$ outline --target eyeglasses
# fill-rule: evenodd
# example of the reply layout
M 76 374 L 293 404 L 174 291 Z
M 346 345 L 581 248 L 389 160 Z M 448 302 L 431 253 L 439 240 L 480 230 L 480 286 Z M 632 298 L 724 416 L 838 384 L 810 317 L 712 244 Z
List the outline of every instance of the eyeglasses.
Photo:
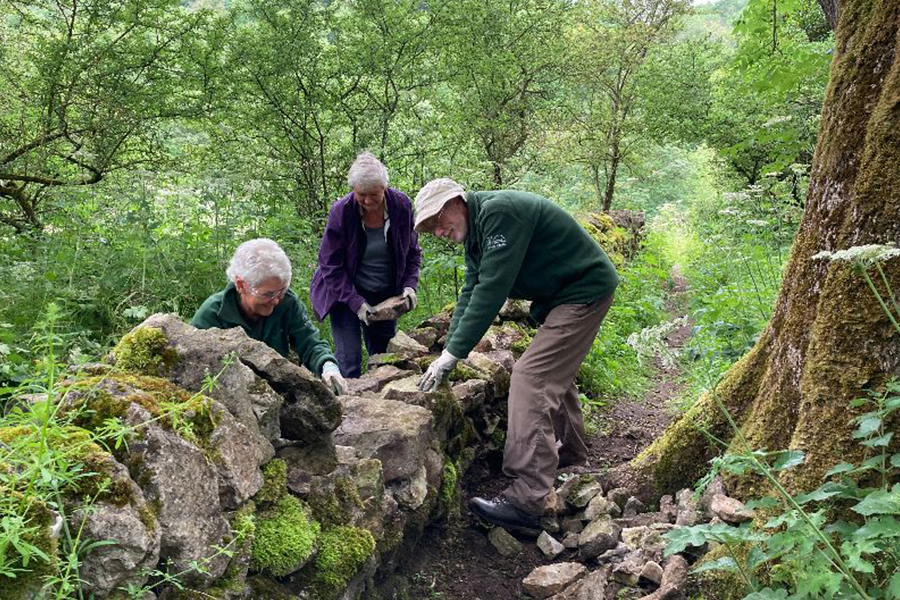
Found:
M 274 292 L 269 292 L 261 293 L 255 288 L 250 287 L 249 290 L 250 294 L 256 297 L 262 298 L 267 301 L 272 301 L 283 298 L 287 291 L 287 288 L 284 288 L 278 291 Z

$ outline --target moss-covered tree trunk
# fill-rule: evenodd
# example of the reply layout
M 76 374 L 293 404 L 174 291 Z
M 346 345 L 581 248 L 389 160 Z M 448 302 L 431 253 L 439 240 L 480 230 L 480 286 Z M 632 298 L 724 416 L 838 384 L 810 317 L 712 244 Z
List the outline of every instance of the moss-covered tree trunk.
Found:
M 753 349 L 730 369 L 715 391 L 755 448 L 804 450 L 807 458 L 803 466 L 784 472 L 785 482 L 795 489 L 815 487 L 831 465 L 860 455 L 860 447 L 852 438 L 850 401 L 900 374 L 900 339 L 862 277 L 845 263 L 812 258 L 818 251 L 900 241 L 900 56 L 897 52 L 900 26 L 900 3 L 895 0 L 842 0 L 829 88 L 823 110 L 821 128 L 812 168 L 807 204 L 772 319 Z M 693 484 L 709 468 L 708 460 L 723 450 L 709 439 L 708 433 L 721 440 L 733 440 L 732 432 L 711 393 L 705 395 L 627 468 L 612 476 L 621 482 L 650 484 L 643 491 L 667 492 Z M 900 260 L 895 258 L 882 265 L 894 290 L 900 289 Z M 753 483 L 744 479 L 736 493 L 749 496 Z

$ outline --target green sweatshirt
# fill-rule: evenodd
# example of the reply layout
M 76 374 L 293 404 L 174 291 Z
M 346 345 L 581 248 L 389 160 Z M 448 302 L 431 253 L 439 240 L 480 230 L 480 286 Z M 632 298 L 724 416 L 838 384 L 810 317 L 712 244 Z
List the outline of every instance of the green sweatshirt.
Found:
M 191 324 L 199 329 L 217 328 L 226 329 L 239 326 L 253 339 L 261 341 L 286 358 L 291 347 L 295 350 L 303 365 L 319 376 L 326 361 L 337 362 L 329 347 L 328 343 L 320 339 L 318 331 L 308 317 L 304 305 L 290 289 L 269 316 L 252 325 L 247 322 L 238 306 L 239 298 L 238 293 L 233 283 L 229 283 L 227 287 L 206 299 L 193 316 Z
M 552 309 L 563 304 L 587 304 L 608 297 L 615 289 L 619 282 L 614 266 L 595 240 L 563 209 L 547 199 L 531 193 L 508 190 L 467 193 L 468 231 L 465 241 L 466 274 L 464 287 L 457 303 L 450 326 L 446 348 L 457 358 L 465 358 L 483 336 L 508 297 L 532 300 L 531 316 L 541 324 Z

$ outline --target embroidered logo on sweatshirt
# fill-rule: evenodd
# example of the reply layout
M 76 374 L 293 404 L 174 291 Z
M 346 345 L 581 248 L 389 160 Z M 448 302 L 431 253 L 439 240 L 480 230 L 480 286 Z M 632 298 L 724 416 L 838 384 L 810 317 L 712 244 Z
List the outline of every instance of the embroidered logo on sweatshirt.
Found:
M 499 249 L 505 247 L 507 243 L 504 234 L 497 234 L 495 235 L 487 236 L 484 243 L 485 251 L 489 251 Z

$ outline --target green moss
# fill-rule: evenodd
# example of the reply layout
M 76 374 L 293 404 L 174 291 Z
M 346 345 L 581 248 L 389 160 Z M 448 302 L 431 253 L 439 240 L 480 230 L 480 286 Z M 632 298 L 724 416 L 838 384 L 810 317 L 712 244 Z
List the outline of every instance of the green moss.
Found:
M 287 494 L 272 508 L 257 515 L 255 533 L 251 550 L 251 567 L 257 571 L 265 571 L 276 576 L 285 576 L 302 566 L 310 557 L 315 549 L 315 542 L 320 530 L 319 524 L 309 519 L 306 509 L 296 497 Z
M 261 503 L 276 503 L 287 494 L 287 467 L 284 460 L 276 458 L 270 461 L 262 467 L 262 472 L 264 480 L 263 486 L 254 497 L 255 501 Z
M 626 257 L 632 234 L 626 230 L 617 226 L 612 218 L 605 213 L 592 213 L 577 220 L 588 233 L 605 251 L 617 268 L 625 267 Z
M 468 366 L 460 362 L 454 368 L 450 373 L 447 379 L 452 382 L 465 381 L 475 379 L 490 380 L 488 376 L 481 372 L 481 371 Z
M 164 378 L 123 373 L 90 377 L 70 383 L 63 414 L 70 416 L 75 424 L 87 430 L 98 431 L 111 419 L 122 419 L 131 404 L 136 404 L 148 411 L 157 423 L 176 432 L 187 441 L 206 449 L 210 447 L 210 438 L 221 417 L 214 410 L 213 400 L 206 396 L 190 393 Z
M 457 467 L 451 460 L 445 459 L 442 468 L 441 487 L 438 496 L 438 504 L 440 513 L 449 515 L 457 513 L 459 508 L 459 492 L 458 483 L 459 475 Z
M 31 425 L 23 425 L 14 427 L 0 428 L 0 442 L 12 448 L 14 452 L 23 455 L 29 452 L 32 447 L 46 445 L 54 454 L 55 460 L 60 467 L 70 469 L 74 475 L 75 470 L 79 476 L 69 478 L 63 490 L 68 496 L 87 497 L 119 506 L 128 505 L 133 499 L 132 489 L 126 480 L 111 478 L 111 468 L 114 464 L 112 456 L 98 445 L 90 431 L 71 425 L 51 427 L 44 429 Z
M 112 352 L 117 367 L 124 371 L 145 375 L 163 375 L 169 372 L 178 360 L 177 350 L 169 346 L 169 342 L 162 330 L 152 327 L 140 327 L 124 335 Z
M 371 533 L 367 530 L 355 527 L 339 526 L 324 531 L 319 540 L 319 551 L 315 563 L 315 572 L 312 583 L 315 599 L 320 600 L 332 600 L 338 598 L 352 577 L 358 572 L 375 550 L 375 541 Z
M 337 477 L 331 489 L 315 494 L 311 494 L 308 500 L 313 517 L 325 527 L 330 527 L 350 524 L 353 520 L 355 515 L 364 508 L 364 504 L 355 485 L 351 479 L 346 477 Z

